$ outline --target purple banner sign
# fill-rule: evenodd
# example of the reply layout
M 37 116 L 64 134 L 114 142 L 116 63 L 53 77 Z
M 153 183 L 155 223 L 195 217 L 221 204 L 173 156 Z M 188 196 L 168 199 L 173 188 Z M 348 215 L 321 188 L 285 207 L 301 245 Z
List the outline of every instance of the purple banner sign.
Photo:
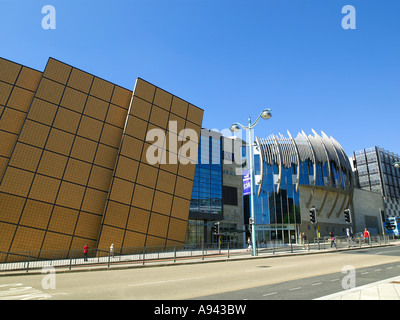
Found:
M 247 168 L 247 170 L 243 170 L 243 196 L 252 194 L 251 193 L 251 185 L 250 176 L 250 172 Z

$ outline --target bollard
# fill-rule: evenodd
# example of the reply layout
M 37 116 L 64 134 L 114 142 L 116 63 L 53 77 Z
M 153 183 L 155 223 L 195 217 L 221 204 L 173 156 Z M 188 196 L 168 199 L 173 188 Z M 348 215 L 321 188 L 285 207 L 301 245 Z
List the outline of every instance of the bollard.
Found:
M 29 266 L 31 253 L 29 250 L 28 257 L 27 268 L 26 272 L 28 273 L 29 269 Z
M 73 253 L 72 249 L 71 249 L 69 254 L 70 258 L 69 270 L 71 270 L 72 266 L 72 253 Z

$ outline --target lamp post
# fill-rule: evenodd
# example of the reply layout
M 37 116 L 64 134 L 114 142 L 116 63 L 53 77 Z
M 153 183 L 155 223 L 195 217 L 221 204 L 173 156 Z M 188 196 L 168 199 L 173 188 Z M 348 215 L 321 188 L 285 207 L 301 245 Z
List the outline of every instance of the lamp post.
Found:
M 399 169 L 400 167 L 400 162 L 394 162 L 393 165 L 396 169 Z
M 257 255 L 256 247 L 255 224 L 254 202 L 253 181 L 254 164 L 253 153 L 253 149 L 252 130 L 257 124 L 260 119 L 268 120 L 272 116 L 271 109 L 264 109 L 260 114 L 254 123 L 252 125 L 250 115 L 248 118 L 248 126 L 245 126 L 237 122 L 231 125 L 230 130 L 235 133 L 241 129 L 248 130 L 249 148 L 249 163 L 250 185 L 250 209 L 251 231 L 252 253 L 252 257 Z

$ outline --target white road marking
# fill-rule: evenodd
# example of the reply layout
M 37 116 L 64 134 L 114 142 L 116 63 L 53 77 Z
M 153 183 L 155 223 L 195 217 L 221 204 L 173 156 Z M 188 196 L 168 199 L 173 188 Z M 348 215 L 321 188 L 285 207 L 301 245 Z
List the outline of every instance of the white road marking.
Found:
M 0 291 L 0 300 L 23 300 L 40 299 L 38 300 L 48 299 L 52 297 L 52 295 L 41 291 L 37 289 L 33 288 L 29 286 L 25 287 L 24 288 L 22 283 L 19 283 L 15 284 L 10 284 L 2 285 L 0 286 L 1 288 L 10 287 L 8 290 L 4 290 Z
M 29 286 L 25 286 L 21 283 L 13 283 L 9 284 L 0 285 L 0 300 L 29 300 L 33 299 L 38 300 L 49 299 L 56 295 L 65 295 L 68 293 L 58 292 L 54 292 L 54 290 L 48 291 L 49 292 L 44 292 L 38 289 Z M 7 291 L 6 287 L 9 287 Z
M 318 282 L 311 285 L 314 286 L 321 285 L 323 283 L 320 282 Z
M 268 296 L 277 294 L 277 292 L 273 292 L 271 293 L 265 294 L 262 296 Z
M 394 252 L 398 253 L 400 251 L 398 250 L 390 250 L 386 251 L 375 253 L 376 255 L 383 254 L 387 253 Z
M 295 287 L 297 288 L 292 288 L 288 290 L 291 291 L 302 289 L 300 288 L 302 287 Z

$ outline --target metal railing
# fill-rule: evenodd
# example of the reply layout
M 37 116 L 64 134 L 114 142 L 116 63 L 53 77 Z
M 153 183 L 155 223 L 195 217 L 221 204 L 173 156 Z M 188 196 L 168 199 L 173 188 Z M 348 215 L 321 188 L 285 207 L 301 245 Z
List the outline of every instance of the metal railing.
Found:
M 62 268 L 70 270 L 81 267 L 108 267 L 126 264 L 137 264 L 142 265 L 154 263 L 168 263 L 186 260 L 225 259 L 241 256 L 251 256 L 251 249 L 247 248 L 231 248 L 230 243 L 214 244 L 216 243 L 187 247 L 180 246 L 152 247 L 116 248 L 112 250 L 105 248 L 99 248 L 91 249 L 85 254 L 82 249 L 46 251 L 8 252 L 0 252 L 0 272 L 13 271 L 29 271 L 41 269 L 44 267 L 49 267 Z M 304 244 L 284 243 L 277 241 L 273 241 L 257 246 L 257 253 L 259 256 L 280 254 L 285 253 L 296 253 L 308 251 L 317 251 L 333 249 L 340 249 L 362 247 L 377 245 L 392 244 L 396 241 L 400 242 L 400 240 L 393 237 L 383 236 L 371 236 L 370 241 L 366 241 L 361 237 L 355 237 L 350 240 L 345 237 L 335 237 L 335 241 L 332 245 L 330 237 L 316 238 L 312 241 Z
M 357 248 L 380 245 L 387 245 L 395 243 L 396 241 L 400 243 L 399 237 L 389 236 L 385 235 L 371 236 L 370 239 L 364 239 L 364 236 L 357 235 L 350 239 L 345 236 L 337 236 L 332 244 L 331 237 L 327 236 L 319 238 L 315 238 L 310 241 L 306 241 L 306 243 L 284 243 L 279 240 L 266 243 L 258 244 L 257 249 L 257 254 L 259 255 L 266 254 L 292 253 L 308 251 L 317 251 L 335 249 L 346 249 Z
M 178 246 L 156 247 L 113 248 L 113 250 L 102 248 L 89 249 L 86 255 L 82 249 L 65 250 L 43 251 L 11 252 L 0 252 L 0 271 L 26 270 L 26 272 L 33 270 L 51 266 L 68 268 L 70 270 L 73 268 L 85 266 L 107 266 L 124 264 L 128 263 L 135 264 L 146 264 L 154 262 L 176 262 L 177 260 L 198 258 L 203 260 L 207 257 L 225 255 L 229 256 L 230 249 L 229 244 L 221 247 L 216 244 L 203 244 L 205 245 L 188 247 Z M 244 252 L 246 251 L 242 249 L 232 249 Z
M 327 236 L 320 238 L 314 238 L 314 246 L 318 245 L 318 250 L 322 250 L 334 248 L 337 249 L 361 247 L 366 247 L 376 245 L 383 245 L 393 243 L 400 240 L 394 236 L 382 235 L 370 236 L 369 238 L 365 238 L 361 235 L 356 235 L 350 238 L 343 236 L 334 237 L 334 241 L 331 240 L 331 237 Z

